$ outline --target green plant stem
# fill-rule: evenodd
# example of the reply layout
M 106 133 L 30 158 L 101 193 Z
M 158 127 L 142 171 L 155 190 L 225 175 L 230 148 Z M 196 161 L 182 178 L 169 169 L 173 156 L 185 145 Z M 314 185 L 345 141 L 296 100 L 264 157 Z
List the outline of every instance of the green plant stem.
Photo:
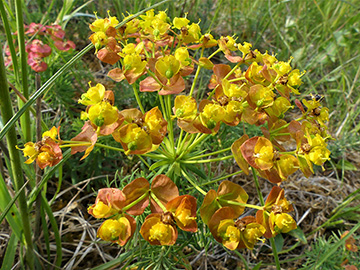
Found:
M 11 127 L 6 134 L 7 143 L 10 157 L 10 161 L 13 178 L 12 180 L 15 188 L 16 193 L 24 185 L 24 181 L 21 162 L 19 152 L 16 148 L 17 142 L 17 137 L 16 132 L 14 127 Z M 34 253 L 31 232 L 30 219 L 26 199 L 25 192 L 26 191 L 22 190 L 19 195 L 19 201 L 18 205 L 20 212 L 22 223 L 23 231 L 25 239 L 26 245 L 26 259 L 27 265 L 30 269 L 34 269 Z M 5 70 L 3 55 L 2 46 L 0 46 L 0 107 L 2 119 L 4 123 L 9 121 L 13 115 L 11 101 L 8 89 L 7 80 Z
M 171 95 L 167 95 L 165 98 L 165 102 L 167 107 L 168 121 L 168 130 L 169 138 L 173 154 L 174 156 L 176 152 L 176 151 L 174 143 L 174 134 L 173 125 L 173 121 L 171 117 Z
M 209 134 L 201 134 L 200 136 L 196 137 L 194 141 L 190 144 L 188 144 L 188 146 L 179 157 L 178 159 L 180 160 L 186 153 L 190 152 L 201 142 L 206 139 L 207 139 Z
M 18 43 L 20 56 L 21 70 L 21 85 L 22 93 L 27 100 L 29 98 L 28 81 L 28 74 L 27 70 L 28 66 L 27 61 L 27 56 L 25 50 L 25 37 L 24 30 L 23 11 L 22 6 L 23 0 L 15 0 L 16 15 L 17 31 Z M 26 110 L 20 120 L 21 124 L 21 129 L 22 129 L 25 141 L 31 141 L 31 136 L 30 117 L 29 110 Z M 19 105 L 20 108 L 24 106 L 23 100 L 18 99 Z M 10 43 L 13 40 L 9 40 Z
M 138 92 L 136 88 L 135 84 L 136 83 L 132 84 L 134 94 L 139 107 L 142 113 L 145 114 L 145 111 L 142 105 Z
M 187 160 L 198 159 L 203 158 L 209 156 L 215 155 L 221 153 L 231 150 L 231 147 L 227 148 L 217 151 L 201 155 L 192 157 Z
M 184 170 L 181 171 L 181 172 L 183 176 L 187 179 L 190 184 L 198 190 L 201 194 L 206 195 L 206 192 L 201 188 L 200 187 L 200 186 L 194 183 Z
M 228 156 L 222 157 L 212 159 L 198 160 L 180 160 L 181 163 L 190 164 L 207 163 L 220 161 L 229 159 L 233 158 L 233 155 Z
M 167 210 L 165 206 L 163 204 L 157 197 L 153 192 L 150 192 L 150 195 L 153 200 L 157 203 L 164 212 L 167 212 Z
M 121 209 L 123 213 L 124 212 L 128 210 L 149 196 L 150 190 L 148 191 L 143 194 L 138 198 L 132 202 Z
M 256 174 L 256 170 L 252 167 L 251 167 L 255 184 L 257 192 L 260 202 L 261 206 L 265 206 L 265 202 L 262 194 L 261 191 L 257 175 Z M 273 240 L 273 236 L 271 239 L 270 237 L 270 241 L 273 252 L 274 257 L 277 270 L 281 270 L 281 268 L 277 251 L 274 239 Z
M 222 50 L 220 48 L 218 49 L 208 57 L 209 60 L 214 56 Z
M 192 96 L 196 85 L 196 83 L 198 79 L 200 73 L 201 67 L 202 66 L 198 65 L 197 70 L 195 74 L 194 80 L 193 80 L 189 95 L 190 96 Z M 201 53 L 200 58 L 203 57 L 204 50 L 204 46 L 201 50 Z
M 262 206 L 260 206 L 249 204 L 237 202 L 232 200 L 218 199 L 218 201 L 223 202 L 227 204 L 239 206 L 251 208 L 260 210 L 264 210 L 264 207 Z

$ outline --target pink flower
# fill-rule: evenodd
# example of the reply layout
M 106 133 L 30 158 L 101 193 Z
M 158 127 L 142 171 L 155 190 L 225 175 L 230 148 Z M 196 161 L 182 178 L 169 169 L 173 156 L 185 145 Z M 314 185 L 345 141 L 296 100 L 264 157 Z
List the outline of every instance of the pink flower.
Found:
M 58 40 L 54 42 L 55 47 L 60 50 L 63 51 L 67 51 L 71 49 L 75 49 L 76 46 L 74 42 L 70 41 L 71 40 L 65 41 Z
M 41 24 L 33 23 L 32 23 L 28 26 L 26 26 L 24 27 L 29 29 L 24 33 L 30 36 L 33 36 L 37 34 L 42 35 L 44 35 L 46 30 L 46 27 Z
M 52 50 L 51 49 L 48 45 L 37 39 L 36 39 L 31 42 L 32 43 L 27 44 L 26 49 L 27 52 L 30 53 L 35 53 L 39 56 L 41 57 L 45 57 L 50 55 Z
M 60 40 L 64 39 L 65 35 L 65 31 L 62 29 L 60 25 L 52 25 L 50 26 L 46 26 L 46 32 L 50 35 L 53 40 Z
M 35 53 L 29 53 L 28 58 L 28 63 L 32 69 L 36 72 L 42 72 L 46 70 L 48 66 L 47 65 L 42 59 L 42 57 Z

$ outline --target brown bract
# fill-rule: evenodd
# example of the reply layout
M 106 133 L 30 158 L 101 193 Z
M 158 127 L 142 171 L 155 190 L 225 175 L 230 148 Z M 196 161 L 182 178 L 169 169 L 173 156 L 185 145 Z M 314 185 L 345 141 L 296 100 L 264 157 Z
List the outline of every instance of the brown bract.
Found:
M 72 155 L 79 152 L 85 152 L 84 156 L 79 160 L 81 160 L 85 159 L 90 153 L 93 149 L 97 140 L 97 134 L 95 130 L 92 126 L 89 121 L 87 121 L 82 128 L 82 130 L 78 135 L 71 139 L 73 141 L 82 141 L 92 143 L 89 145 L 81 146 L 75 146 L 71 147 L 71 155 Z
M 128 205 L 136 200 L 145 194 L 149 192 L 149 187 L 150 187 L 149 183 L 146 179 L 141 177 L 134 180 L 123 188 L 123 194 L 124 192 L 126 198 L 125 205 Z M 125 212 L 129 214 L 134 215 L 138 215 L 142 214 L 149 203 L 149 199 L 148 196 L 144 196 L 146 197 Z
M 165 175 L 157 175 L 153 180 L 151 186 L 151 191 L 159 200 L 164 206 L 170 201 L 171 201 L 179 196 L 179 192 L 177 187 L 173 181 L 168 177 Z M 162 213 L 163 211 L 159 205 L 151 198 L 150 200 L 150 204 L 151 212 L 154 213 Z
M 197 208 L 196 198 L 190 195 L 183 195 L 177 197 L 170 201 L 166 204 L 166 208 L 169 212 L 173 213 L 177 226 L 182 230 L 192 232 L 196 232 L 197 230 L 196 214 Z M 185 223 L 184 221 L 185 218 Z
M 238 203 L 246 203 L 248 199 L 248 195 L 244 189 L 239 185 L 226 180 L 220 184 L 217 192 L 210 190 L 206 195 L 204 199 L 203 203 L 200 208 L 200 214 L 205 224 L 207 224 L 211 218 L 214 213 L 219 209 L 219 205 L 224 206 L 228 206 L 233 209 L 234 213 L 239 217 L 243 212 L 246 207 L 226 202 L 231 201 Z

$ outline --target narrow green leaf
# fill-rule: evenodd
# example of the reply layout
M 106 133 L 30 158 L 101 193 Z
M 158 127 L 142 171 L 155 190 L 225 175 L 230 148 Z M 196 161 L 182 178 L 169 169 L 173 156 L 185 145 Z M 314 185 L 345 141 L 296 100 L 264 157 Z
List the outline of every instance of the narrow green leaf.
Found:
M 262 262 L 260 262 L 251 269 L 253 270 L 259 270 L 262 264 Z
M 284 243 L 284 239 L 282 235 L 283 234 L 279 234 L 274 237 L 274 238 L 276 249 L 278 252 L 282 250 Z
M 55 265 L 59 267 L 60 268 L 62 260 L 62 253 L 61 238 L 59 232 L 57 223 L 53 214 L 52 210 L 49 205 L 47 199 L 43 197 L 45 196 L 42 194 L 40 194 L 42 200 L 41 204 L 43 207 L 49 219 L 50 223 L 52 227 L 52 231 L 54 234 L 56 246 L 56 256 Z
M 151 171 L 161 166 L 163 166 L 169 164 L 169 161 L 167 160 L 161 160 L 163 161 L 159 161 L 151 165 L 149 169 Z
M 113 269 L 121 264 L 128 259 L 128 260 L 132 260 L 133 256 L 130 255 L 134 254 L 134 250 L 131 250 L 127 252 L 122 254 L 117 258 L 111 261 L 100 265 L 96 267 L 92 268 L 92 270 L 102 270 Z
M 203 179 L 207 179 L 207 175 L 201 170 L 196 167 L 195 165 L 187 164 L 182 164 L 182 169 L 186 171 L 186 169 L 190 170 L 191 171 Z
M 305 235 L 303 231 L 298 227 L 297 228 L 287 233 L 291 235 L 303 243 L 303 244 L 307 244 L 307 240 Z
M 17 237 L 18 239 L 22 239 L 22 228 L 21 224 L 20 215 L 17 208 L 15 207 L 14 203 L 25 186 L 25 185 L 21 188 L 19 192 L 15 194 L 15 196 L 12 200 L 4 180 L 0 173 L 0 209 L 2 212 L 0 218 L 0 225 L 5 217 L 6 217 L 7 220 L 14 233 Z
M 8 269 L 14 264 L 15 254 L 17 250 L 17 246 L 19 241 L 15 233 L 12 233 L 8 242 L 8 243 L 5 254 L 3 258 L 1 270 L 6 270 Z

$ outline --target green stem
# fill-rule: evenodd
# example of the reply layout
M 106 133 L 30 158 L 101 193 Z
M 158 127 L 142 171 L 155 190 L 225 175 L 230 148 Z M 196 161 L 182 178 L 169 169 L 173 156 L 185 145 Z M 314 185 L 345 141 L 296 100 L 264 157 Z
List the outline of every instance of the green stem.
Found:
M 143 158 L 139 155 L 137 155 L 140 160 L 149 168 L 150 168 L 150 165 L 146 162 L 144 158 Z
M 138 105 L 142 113 L 145 114 L 145 111 L 142 105 L 138 92 L 136 88 L 135 84 L 136 83 L 132 84 L 134 94 Z
M 122 212 L 124 212 L 128 210 L 140 202 L 144 199 L 149 196 L 149 194 L 150 190 L 146 192 L 134 201 L 127 205 L 123 208 L 122 207 Z
M 10 157 L 10 161 L 13 179 L 12 180 L 17 193 L 24 184 L 22 166 L 19 154 L 19 152 L 16 148 L 17 142 L 17 137 L 16 132 L 14 127 L 10 127 L 4 135 L 6 134 L 7 143 Z M 26 191 L 22 190 L 19 195 L 19 202 L 18 204 L 20 212 L 22 222 L 23 232 L 25 237 L 26 247 L 26 257 L 27 265 L 30 269 L 34 269 L 34 254 L 30 223 L 30 219 L 26 199 L 25 192 Z M 8 122 L 13 115 L 11 101 L 8 89 L 7 81 L 4 63 L 3 55 L 2 46 L 0 46 L 0 107 L 2 119 L 4 123 Z
M 219 201 L 227 204 L 239 206 L 251 208 L 260 210 L 264 210 L 264 207 L 263 206 L 259 206 L 250 204 L 242 203 L 230 200 L 220 199 L 218 199 Z
M 164 116 L 165 119 L 168 123 L 169 125 L 169 120 L 167 119 L 167 115 L 166 108 L 164 104 L 163 96 L 162 95 L 158 95 L 161 106 L 162 112 Z
M 214 56 L 222 50 L 220 48 L 218 49 L 208 57 L 209 60 Z
M 167 108 L 167 112 L 168 116 L 167 115 L 168 121 L 168 130 L 169 138 L 172 149 L 173 154 L 175 154 L 176 150 L 175 151 L 174 140 L 174 134 L 173 125 L 173 121 L 171 117 L 171 95 L 167 95 L 165 98 L 165 100 Z
M 265 204 L 264 198 L 263 198 L 260 187 L 256 171 L 253 167 L 251 167 L 255 184 L 257 192 L 261 205 L 262 206 L 266 205 Z M 273 236 L 271 239 L 270 237 L 270 241 L 276 266 L 277 270 L 281 270 L 281 268 L 277 251 L 275 243 Z
M 243 172 L 241 169 L 240 171 L 238 171 L 234 173 L 220 177 L 213 180 L 199 185 L 201 187 L 211 184 L 216 183 L 219 181 L 226 179 L 235 175 L 239 174 Z M 189 190 L 193 188 L 191 186 L 190 188 L 186 188 L 186 190 Z
M 186 172 L 182 170 L 181 172 L 183 176 L 187 179 L 190 184 L 198 190 L 201 194 L 206 195 L 206 192 L 202 189 L 201 189 L 199 185 L 195 184 L 191 179 L 186 173 Z
M 163 204 L 157 197 L 153 192 L 150 192 L 150 195 L 153 200 L 158 204 L 165 214 L 166 211 L 167 213 L 167 210 L 165 206 Z
M 200 64 L 199 66 L 198 64 L 197 70 L 195 74 L 194 80 L 193 80 L 189 95 L 190 96 L 192 96 L 196 85 L 197 79 L 198 79 L 201 68 Z M 203 57 L 204 50 L 204 46 L 201 51 L 200 59 L 202 57 Z
M 253 177 L 255 184 L 257 192 L 261 205 L 264 206 L 265 204 L 265 202 L 262 194 L 261 191 L 258 179 L 256 172 L 256 170 L 252 167 L 251 167 L 253 175 Z
M 187 152 L 191 152 L 199 143 L 206 139 L 207 139 L 209 134 L 203 134 L 201 135 L 194 140 L 191 144 L 190 143 L 187 149 L 186 148 L 182 156 Z
M 233 80 L 228 80 L 229 84 L 230 83 L 238 81 L 247 79 L 244 77 L 243 77 L 238 77 L 240 78 L 231 79 Z
M 196 156 L 189 158 L 189 160 L 196 159 L 204 158 L 205 157 L 214 155 L 225 152 L 231 150 L 231 147 L 227 148 L 217 151 L 206 154 L 201 155 L 197 156 Z
M 22 93 L 27 100 L 29 98 L 28 79 L 28 74 L 27 70 L 28 66 L 27 61 L 27 56 L 25 50 L 25 37 L 24 30 L 23 11 L 22 6 L 23 0 L 15 0 L 16 15 L 17 31 L 19 51 L 20 55 L 21 71 L 21 83 Z M 29 110 L 26 110 L 20 120 L 21 124 L 21 128 L 23 132 L 25 141 L 31 141 L 31 137 L 30 116 Z M 18 99 L 19 104 L 19 108 L 24 107 L 24 102 L 20 99 Z M 9 40 L 10 43 L 13 40 Z
M 181 163 L 190 164 L 207 163 L 221 161 L 233 158 L 233 155 L 231 155 L 229 156 L 221 157 L 212 159 L 198 160 L 180 160 Z

